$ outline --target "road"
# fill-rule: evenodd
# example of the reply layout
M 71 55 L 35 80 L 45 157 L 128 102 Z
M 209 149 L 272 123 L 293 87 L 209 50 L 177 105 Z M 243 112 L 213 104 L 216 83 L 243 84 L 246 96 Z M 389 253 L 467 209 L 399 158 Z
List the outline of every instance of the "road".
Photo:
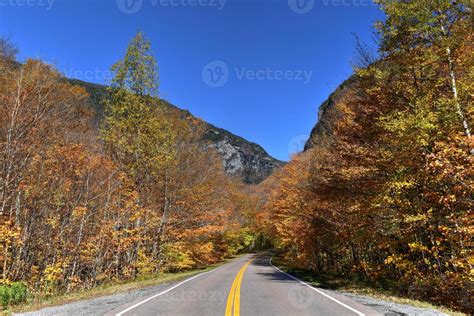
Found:
M 162 291 L 119 307 L 106 314 L 118 316 L 145 315 L 222 315 L 228 316 L 251 315 L 335 315 L 339 316 L 352 315 L 381 315 L 374 310 L 355 302 L 344 296 L 311 287 L 278 269 L 271 264 L 271 256 L 267 254 L 249 255 L 241 257 L 216 269 L 198 275 L 173 285 Z

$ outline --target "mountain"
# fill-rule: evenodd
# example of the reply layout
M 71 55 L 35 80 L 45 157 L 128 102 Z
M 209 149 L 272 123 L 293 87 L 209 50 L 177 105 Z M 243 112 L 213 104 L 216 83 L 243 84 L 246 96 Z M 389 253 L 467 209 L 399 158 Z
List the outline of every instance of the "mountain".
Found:
M 318 111 L 318 120 L 311 132 L 309 138 L 305 144 L 304 149 L 305 151 L 318 145 L 323 136 L 332 136 L 334 124 L 340 119 L 341 115 L 336 106 L 336 105 L 343 96 L 357 84 L 357 76 L 353 75 L 336 88 L 336 89 L 328 98 L 328 99 L 321 104 Z
M 202 120 L 205 132 L 203 134 L 203 144 L 210 144 L 221 156 L 225 171 L 230 175 L 239 178 L 246 184 L 257 184 L 261 182 L 271 175 L 274 170 L 284 165 L 285 163 L 272 157 L 259 145 L 248 141 L 226 130 L 217 127 Z M 91 97 L 92 105 L 97 114 L 96 117 L 97 123 L 103 116 L 103 110 L 100 101 L 107 95 L 106 86 L 90 83 L 74 79 L 70 79 L 72 83 L 83 87 L 87 90 Z M 165 110 L 171 114 L 176 115 L 184 119 L 195 118 L 189 111 L 181 109 L 174 105 L 162 99 L 161 103 Z

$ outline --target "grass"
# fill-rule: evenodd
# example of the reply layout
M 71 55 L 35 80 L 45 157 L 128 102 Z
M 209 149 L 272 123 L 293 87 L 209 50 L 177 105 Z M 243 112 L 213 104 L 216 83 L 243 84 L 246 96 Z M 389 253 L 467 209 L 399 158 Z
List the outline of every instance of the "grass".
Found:
M 358 295 L 363 295 L 377 299 L 407 305 L 434 310 L 450 315 L 460 316 L 465 314 L 451 310 L 445 307 L 434 305 L 430 303 L 409 298 L 401 296 L 395 290 L 390 290 L 390 286 L 382 286 L 368 283 L 361 280 L 346 278 L 339 275 L 325 274 L 318 274 L 305 270 L 293 268 L 285 264 L 282 260 L 275 257 L 273 261 L 274 264 L 284 271 L 316 287 L 350 293 Z
M 90 289 L 56 294 L 39 294 L 29 297 L 25 303 L 15 306 L 10 307 L 8 310 L 0 311 L 0 315 L 9 315 L 12 313 L 16 313 L 32 311 L 47 307 L 61 305 L 83 300 L 93 299 L 97 297 L 111 295 L 166 283 L 182 280 L 198 274 L 204 272 L 211 270 L 228 262 L 234 259 L 234 258 L 200 269 L 196 269 L 182 272 L 172 273 L 162 273 L 154 275 L 143 276 L 133 281 L 121 282 L 114 282 L 106 283 Z

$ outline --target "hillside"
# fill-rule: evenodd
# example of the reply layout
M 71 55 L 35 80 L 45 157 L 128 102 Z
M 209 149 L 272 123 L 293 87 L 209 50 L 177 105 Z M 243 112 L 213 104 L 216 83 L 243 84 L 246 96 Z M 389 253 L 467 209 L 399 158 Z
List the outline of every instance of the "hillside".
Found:
M 272 157 L 259 145 L 248 141 L 224 129 L 215 126 L 201 120 L 205 131 L 203 139 L 203 143 L 210 142 L 220 155 L 222 159 L 226 173 L 241 178 L 244 183 L 249 184 L 257 184 L 261 182 L 271 175 L 275 169 L 285 165 L 283 162 Z M 75 84 L 85 87 L 88 92 L 91 96 L 92 104 L 97 115 L 96 121 L 99 122 L 103 114 L 103 109 L 99 101 L 106 95 L 106 86 L 86 82 L 75 79 L 71 81 Z M 181 109 L 174 105 L 166 101 L 162 101 L 162 104 L 169 113 L 184 118 L 195 118 L 189 111 Z
M 341 115 L 336 106 L 335 106 L 344 95 L 356 85 L 357 81 L 357 77 L 354 75 L 347 79 L 340 85 L 336 89 L 333 93 L 331 93 L 327 100 L 320 105 L 318 111 L 318 120 L 317 122 L 311 131 L 310 136 L 306 142 L 304 149 L 305 151 L 318 145 L 323 135 L 324 136 L 332 136 L 334 126 Z
M 380 33 L 379 60 L 366 63 L 336 89 L 318 109 L 318 119 L 305 146 L 305 152 L 295 156 L 285 167 L 264 183 L 263 190 L 267 191 L 267 200 L 262 207 L 262 222 L 270 240 L 283 249 L 284 260 L 295 270 L 303 270 L 321 283 L 317 276 L 336 276 L 345 282 L 357 280 L 357 287 L 388 290 L 394 295 L 445 306 L 472 315 L 474 310 L 470 280 L 472 273 L 472 233 L 473 187 L 473 149 L 472 124 L 474 117 L 472 102 L 473 86 L 472 30 L 470 23 L 470 14 L 462 4 L 438 3 L 428 6 L 422 2 L 386 2 L 383 8 L 387 18 L 376 27 Z M 439 34 L 444 29 L 456 30 L 451 33 Z M 370 60 L 362 49 L 363 60 Z

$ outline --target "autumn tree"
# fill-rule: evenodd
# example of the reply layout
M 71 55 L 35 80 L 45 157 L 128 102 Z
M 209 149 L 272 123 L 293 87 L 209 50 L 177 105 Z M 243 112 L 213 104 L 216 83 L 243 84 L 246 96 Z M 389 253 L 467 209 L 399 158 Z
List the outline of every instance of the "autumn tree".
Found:
M 472 195 L 472 182 L 469 175 L 472 169 L 472 151 L 470 125 L 472 118 L 472 102 L 469 97 L 472 93 L 472 35 L 467 3 L 446 1 L 416 1 L 412 2 L 382 2 L 382 8 L 387 16 L 386 21 L 377 25 L 381 39 L 381 50 L 386 57 L 378 73 L 383 82 L 390 82 L 392 89 L 381 90 L 380 101 L 392 107 L 380 117 L 380 124 L 387 132 L 382 139 L 387 144 L 385 162 L 390 168 L 385 169 L 389 176 L 384 193 L 380 197 L 387 213 L 396 211 L 399 217 L 392 220 L 394 234 L 405 236 L 391 244 L 391 254 L 384 262 L 392 264 L 402 276 L 400 280 L 407 285 L 416 282 L 420 291 L 433 299 L 468 308 L 468 303 L 461 300 L 467 289 L 467 279 L 471 268 L 466 247 L 469 238 L 463 227 L 471 225 L 462 219 L 469 217 L 472 209 L 472 200 L 466 197 Z
M 380 41 L 380 59 L 359 68 L 342 96 L 333 104 L 334 118 L 330 123 L 331 133 L 319 135 L 313 148 L 286 166 L 282 178 L 277 178 L 281 185 L 271 190 L 266 208 L 273 234 L 285 250 L 286 258 L 295 265 L 322 273 L 338 273 L 345 276 L 351 275 L 382 286 L 396 287 L 404 295 L 426 299 L 465 311 L 472 311 L 472 303 L 466 298 L 472 296 L 469 282 L 472 269 L 472 224 L 473 194 L 472 141 L 471 137 L 473 73 L 472 34 L 468 3 L 445 1 L 377 1 L 387 17 L 375 25 Z
M 466 76 L 469 66 L 464 68 L 462 55 L 471 41 L 471 25 L 469 9 L 470 2 L 465 1 L 419 1 L 399 2 L 383 1 L 377 1 L 387 16 L 386 21 L 376 24 L 381 40 L 381 45 L 380 49 L 383 55 L 390 59 L 396 59 L 400 66 L 406 66 L 410 73 L 414 88 L 419 90 L 425 84 L 437 84 L 440 89 L 451 89 L 451 94 L 444 97 L 440 102 L 442 106 L 450 107 L 452 113 L 457 115 L 457 125 L 452 122 L 448 122 L 450 126 L 461 126 L 466 136 L 471 138 L 470 118 L 467 112 L 469 101 L 466 88 L 461 81 Z M 409 53 L 411 57 L 410 61 L 405 58 Z
M 202 132 L 202 123 L 185 120 L 181 117 L 168 113 L 158 98 L 158 81 L 156 62 L 150 51 L 150 44 L 139 32 L 131 42 L 124 58 L 112 67 L 115 74 L 110 90 L 110 98 L 105 102 L 106 116 L 102 134 L 107 147 L 117 163 L 128 176 L 133 179 L 138 192 L 137 201 L 141 211 L 132 225 L 126 228 L 130 236 L 134 235 L 139 241 L 135 246 L 127 260 L 139 260 L 138 271 L 174 270 L 186 268 L 216 260 L 220 255 L 211 242 L 215 238 L 221 233 L 229 213 L 232 207 L 225 198 L 230 185 L 212 148 L 201 146 Z
M 46 203 L 44 182 L 39 182 L 32 186 L 30 180 L 34 169 L 32 166 L 48 154 L 53 146 L 63 146 L 77 142 L 84 131 L 81 126 L 90 114 L 83 106 L 87 95 L 83 89 L 71 85 L 64 81 L 58 72 L 51 67 L 35 60 L 28 60 L 22 65 L 17 65 L 7 62 L 0 62 L 1 72 L 0 78 L 1 116 L 2 121 L 0 132 L 1 139 L 0 180 L 0 207 L 1 244 L 0 242 L 2 281 L 7 282 L 13 280 L 23 280 L 33 275 L 41 278 L 49 260 L 56 261 L 55 256 L 42 262 L 36 257 L 41 251 L 36 242 L 50 239 L 35 239 L 48 230 L 43 215 L 53 209 L 57 209 L 61 205 L 41 207 L 42 203 Z M 42 195 L 36 199 L 30 200 L 36 190 L 41 190 Z M 51 198 L 58 201 L 59 195 Z
M 110 98 L 105 101 L 106 116 L 102 132 L 103 138 L 113 154 L 123 167 L 126 172 L 135 178 L 136 184 L 146 191 L 148 185 L 159 173 L 166 161 L 172 159 L 173 132 L 165 120 L 158 115 L 159 100 L 156 98 L 158 86 L 156 62 L 150 51 L 150 43 L 138 32 L 127 49 L 124 59 L 116 63 L 111 69 L 115 74 L 110 90 Z

